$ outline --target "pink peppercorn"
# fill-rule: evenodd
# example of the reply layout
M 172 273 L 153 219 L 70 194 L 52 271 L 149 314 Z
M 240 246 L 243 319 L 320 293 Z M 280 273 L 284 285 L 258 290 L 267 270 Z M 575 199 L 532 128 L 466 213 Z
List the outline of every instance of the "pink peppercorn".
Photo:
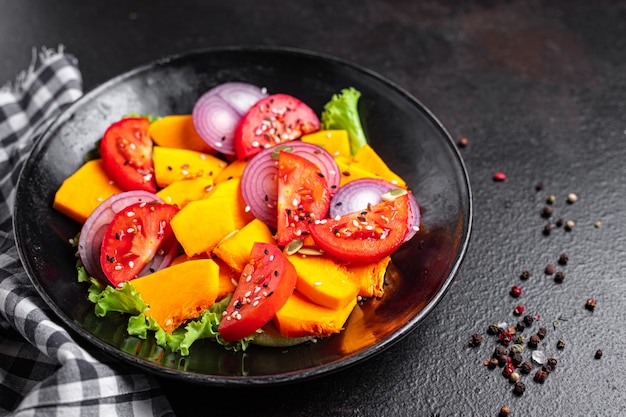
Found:
M 502 181 L 506 180 L 507 177 L 505 173 L 499 171 L 494 174 L 493 179 L 496 181 Z
M 516 285 L 515 285 L 511 288 L 510 293 L 511 296 L 516 298 L 522 295 L 522 289 L 520 286 Z
M 524 313 L 525 307 L 522 305 L 517 305 L 514 309 L 513 313 L 518 316 Z
M 502 372 L 503 376 L 508 377 L 513 373 L 515 369 L 513 365 L 509 363 L 503 368 Z

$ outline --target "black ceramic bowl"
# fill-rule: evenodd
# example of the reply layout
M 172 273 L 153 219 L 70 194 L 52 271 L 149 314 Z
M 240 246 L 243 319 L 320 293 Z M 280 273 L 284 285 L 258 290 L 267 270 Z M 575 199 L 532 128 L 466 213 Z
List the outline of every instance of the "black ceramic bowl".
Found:
M 438 120 L 417 100 L 394 84 L 370 71 L 328 56 L 286 48 L 227 48 L 200 51 L 161 60 L 117 77 L 85 95 L 58 118 L 36 145 L 22 171 L 17 190 L 15 212 L 15 233 L 21 259 L 33 285 L 66 327 L 83 337 L 97 349 L 152 373 L 198 383 L 229 386 L 278 384 L 301 380 L 330 373 L 370 357 L 395 343 L 417 326 L 441 299 L 453 279 L 467 247 L 471 225 L 471 194 L 466 170 L 453 141 Z M 161 115 L 190 113 L 197 98 L 211 87 L 226 81 L 243 81 L 266 87 L 270 93 L 283 92 L 300 98 L 320 114 L 324 103 L 343 88 L 353 86 L 362 93 L 359 108 L 364 128 L 372 146 L 397 173 L 404 177 L 420 203 L 422 211 L 422 229 L 394 254 L 387 275 L 388 285 L 386 295 L 380 300 L 372 300 L 356 308 L 347 323 L 345 331 L 327 339 L 284 349 L 252 346 L 244 353 L 233 353 L 212 342 L 202 341 L 194 343 L 187 358 L 161 350 L 152 340 L 140 340 L 125 333 L 126 319 L 112 315 L 98 319 L 94 314 L 94 306 L 87 298 L 87 286 L 76 279 L 74 250 L 68 242 L 80 230 L 80 225 L 52 209 L 53 196 L 63 180 L 77 169 L 109 124 L 130 113 Z

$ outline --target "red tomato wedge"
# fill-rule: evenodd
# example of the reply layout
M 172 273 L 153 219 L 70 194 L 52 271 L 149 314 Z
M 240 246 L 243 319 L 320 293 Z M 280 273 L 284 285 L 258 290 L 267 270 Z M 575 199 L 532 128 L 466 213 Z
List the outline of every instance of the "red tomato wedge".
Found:
M 149 120 L 143 117 L 128 117 L 112 124 L 104 133 L 100 146 L 100 151 L 104 169 L 109 178 L 125 191 L 141 190 L 156 193 L 156 186 L 152 154 L 152 140 L 148 134 Z
M 310 234 L 317 245 L 327 253 L 341 260 L 351 262 L 374 262 L 392 253 L 402 245 L 409 230 L 408 223 L 411 208 L 408 195 L 403 195 L 390 201 L 383 201 L 364 210 L 346 214 L 336 218 L 328 219 L 309 225 Z
M 276 237 L 279 245 L 283 246 L 297 238 L 303 238 L 309 234 L 309 224 L 326 216 L 330 205 L 331 195 L 327 182 L 319 167 L 314 163 L 303 157 L 286 151 L 280 151 L 278 159 L 277 231 Z
M 141 202 L 129 205 L 114 216 L 104 235 L 101 248 L 100 263 L 106 277 L 115 287 L 119 287 L 124 282 L 136 278 L 150 261 L 162 250 L 170 250 L 172 245 L 178 245 L 177 241 L 170 225 L 170 221 L 179 210 L 177 206 L 156 202 Z
M 250 335 L 270 321 L 284 304 L 295 289 L 297 274 L 295 268 L 278 247 L 272 244 L 256 242 L 253 247 L 250 254 L 250 260 L 244 268 L 234 293 L 218 327 L 218 331 L 226 342 L 232 342 Z
M 320 121 L 315 112 L 307 105 L 295 97 L 285 94 L 274 94 L 257 101 L 243 116 L 235 130 L 234 137 L 234 142 L 237 159 L 249 158 L 264 149 L 288 141 L 297 139 L 303 135 L 320 129 Z

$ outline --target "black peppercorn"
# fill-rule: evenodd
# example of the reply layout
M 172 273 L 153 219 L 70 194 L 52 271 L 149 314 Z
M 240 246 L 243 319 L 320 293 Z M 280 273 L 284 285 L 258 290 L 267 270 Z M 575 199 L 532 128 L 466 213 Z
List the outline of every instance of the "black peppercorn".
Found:
M 508 349 L 500 345 L 497 345 L 494 350 L 493 357 L 495 357 L 497 358 L 501 356 L 507 356 L 509 352 L 508 353 Z
M 527 374 L 531 372 L 532 368 L 532 364 L 529 360 L 525 361 L 520 365 L 520 371 L 525 374 Z
M 527 315 L 525 316 L 524 316 L 523 320 L 526 325 L 527 326 L 531 326 L 534 321 L 534 317 L 531 315 Z
M 566 344 L 564 340 L 559 340 L 556 345 L 557 349 L 561 350 L 564 349 L 565 345 Z
M 522 354 L 518 353 L 516 353 L 511 355 L 511 363 L 516 367 L 517 367 L 523 362 L 523 358 Z
M 527 270 L 523 270 L 520 276 L 521 279 L 526 280 L 533 274 L 529 271 Z
M 523 321 L 519 321 L 518 323 L 517 321 L 516 327 L 515 327 L 518 332 L 522 332 L 526 327 L 526 325 Z
M 517 381 L 514 386 L 513 391 L 516 395 L 522 395 L 525 391 L 526 387 L 524 383 L 521 381 Z
M 553 264 L 547 264 L 544 271 L 545 271 L 545 274 L 549 275 L 553 275 L 555 272 L 555 268 Z
M 540 343 L 541 340 L 540 337 L 535 334 L 531 336 L 530 337 L 528 341 L 528 346 L 532 348 L 536 348 Z
M 603 353 L 603 351 L 601 350 L 597 350 L 594 355 L 595 359 L 600 359 L 602 357 Z
M 493 323 L 489 325 L 488 330 L 487 329 L 488 334 L 494 335 L 498 334 L 503 330 L 495 323 Z
M 537 332 L 537 336 L 542 339 L 547 335 L 547 329 L 544 327 L 540 327 Z
M 548 374 L 548 373 L 543 370 L 538 370 L 535 374 L 533 379 L 536 382 L 543 384 L 547 378 Z
M 548 357 L 547 364 L 550 365 L 553 370 L 556 366 L 558 362 L 556 358 L 550 357 L 549 359 Z
M 470 347 L 474 347 L 478 346 L 482 343 L 483 339 L 483 337 L 481 334 L 477 333 L 476 333 L 472 335 L 468 343 L 468 344 Z
M 568 263 L 569 259 L 568 255 L 565 253 L 563 253 L 559 256 L 558 263 L 562 265 L 566 265 Z
M 559 271 L 555 273 L 554 280 L 555 282 L 559 283 L 563 282 L 565 277 L 565 273 L 561 271 Z
M 547 236 L 548 235 L 551 233 L 552 229 L 552 225 L 551 224 L 547 224 L 544 226 L 543 233 L 543 234 Z
M 552 372 L 553 368 L 552 366 L 548 364 L 544 364 L 542 367 L 542 370 L 548 374 L 551 372 Z
M 550 218 L 553 212 L 553 208 L 551 206 L 547 205 L 542 209 L 541 214 L 541 216 L 545 218 Z

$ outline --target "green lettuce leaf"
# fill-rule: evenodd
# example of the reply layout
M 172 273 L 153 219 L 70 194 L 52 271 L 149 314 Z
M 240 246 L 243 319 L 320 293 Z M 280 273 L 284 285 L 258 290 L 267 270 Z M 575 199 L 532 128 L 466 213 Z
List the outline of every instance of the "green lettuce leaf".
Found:
M 321 115 L 321 124 L 323 129 L 343 129 L 347 131 L 350 140 L 351 154 L 353 155 L 367 143 L 367 138 L 362 126 L 358 110 L 358 103 L 361 93 L 353 87 L 349 87 L 341 90 L 340 94 L 334 94 L 329 102 L 325 105 Z

